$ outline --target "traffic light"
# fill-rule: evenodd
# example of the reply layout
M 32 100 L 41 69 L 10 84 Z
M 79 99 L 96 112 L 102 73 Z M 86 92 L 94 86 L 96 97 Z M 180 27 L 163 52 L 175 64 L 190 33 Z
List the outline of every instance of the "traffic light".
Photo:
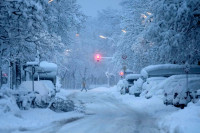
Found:
M 122 71 L 118 74 L 120 74 L 120 76 L 124 76 L 124 72 Z
M 96 54 L 95 57 L 95 59 L 98 63 L 100 61 L 102 57 L 101 56 L 100 54 Z

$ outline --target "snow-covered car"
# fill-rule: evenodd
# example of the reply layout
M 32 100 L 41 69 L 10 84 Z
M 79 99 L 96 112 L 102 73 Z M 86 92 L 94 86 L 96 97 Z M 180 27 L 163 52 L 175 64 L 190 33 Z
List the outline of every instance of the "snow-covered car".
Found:
M 22 84 L 18 87 L 20 88 L 16 91 L 17 93 L 15 95 L 17 100 L 18 106 L 22 109 L 27 109 L 32 106 L 33 106 L 34 103 L 34 107 L 35 106 L 43 108 L 48 106 L 49 103 L 54 96 L 55 96 L 56 92 L 55 87 L 52 82 L 47 80 L 42 80 L 44 81 L 34 81 L 34 92 L 32 89 L 32 81 L 26 81 L 22 82 Z
M 140 78 L 138 80 L 134 82 L 134 85 L 129 88 L 129 93 L 130 95 L 134 95 L 138 97 L 138 95 L 139 97 L 142 89 L 142 87 L 144 80 Z
M 177 75 L 186 74 L 185 68 L 186 70 L 186 65 L 169 64 L 160 64 L 158 65 L 151 65 L 146 67 L 142 69 L 140 73 L 141 75 L 141 80 L 136 81 L 139 83 L 133 84 L 135 85 L 131 87 L 131 94 L 137 95 L 137 96 L 141 94 L 143 90 L 142 86 L 144 85 L 142 84 L 146 82 L 148 78 L 157 77 L 169 77 L 173 75 Z M 188 72 L 190 74 L 200 74 L 200 66 L 195 65 L 191 65 Z M 145 93 L 144 91 L 143 93 Z M 142 80 L 144 81 L 141 81 Z M 156 91 L 156 88 L 155 89 Z
M 163 90 L 164 97 L 163 100 L 164 104 L 168 105 L 172 105 L 179 106 L 185 105 L 189 102 L 187 101 L 191 101 L 189 94 L 187 94 L 190 89 L 193 94 L 197 89 L 198 91 L 200 75 L 198 74 L 189 74 L 188 77 L 188 90 L 186 89 L 187 84 L 186 86 L 187 81 L 186 74 L 182 75 L 174 75 L 168 78 L 161 83 L 155 88 L 158 90 Z
M 128 81 L 125 79 L 121 80 L 122 83 L 120 87 L 120 93 L 123 95 L 127 93 L 128 93 Z
M 123 81 L 123 85 L 121 86 L 120 93 L 123 94 L 129 93 L 129 88 L 134 85 L 134 83 L 140 76 L 140 74 L 128 74 Z
M 188 79 L 188 82 L 186 81 L 187 79 L 181 79 L 175 87 L 176 89 L 173 95 L 174 96 L 173 99 L 173 105 L 179 107 L 183 108 L 185 106 L 191 101 L 196 102 L 199 96 L 200 95 L 196 92 L 199 90 L 200 90 L 200 77 L 192 77 Z
M 156 86 L 164 80 L 167 78 L 165 77 L 150 77 L 152 78 L 148 78 L 146 81 L 146 82 L 143 83 L 142 87 L 142 91 L 141 96 L 146 96 L 144 97 L 148 99 L 151 98 L 154 94 L 159 93 L 155 86 Z

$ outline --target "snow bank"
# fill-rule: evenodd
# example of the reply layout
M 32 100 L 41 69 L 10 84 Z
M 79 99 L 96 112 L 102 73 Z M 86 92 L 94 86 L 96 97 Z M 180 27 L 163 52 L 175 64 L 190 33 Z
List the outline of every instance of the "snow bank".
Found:
M 167 132 L 169 129 L 169 133 L 176 133 L 174 132 L 181 133 L 199 133 L 200 129 L 200 104 L 200 100 L 199 103 L 195 104 L 191 103 L 185 109 L 176 111 L 176 112 L 171 113 L 171 114 L 166 116 L 162 119 L 161 119 L 159 123 L 159 127 L 165 131 L 167 128 Z
M 67 89 L 69 90 L 63 89 L 59 89 L 61 90 L 57 93 L 56 94 L 55 98 L 56 97 L 61 98 L 65 100 L 67 100 L 67 97 L 73 93 L 74 93 L 74 90 L 71 90 Z
M 12 94 L 12 91 L 10 90 L 1 90 L 0 93 L 0 115 L 4 114 L 2 113 L 7 113 L 9 112 L 14 114 L 19 111 L 19 109 L 16 103 L 16 100 Z
M 58 113 L 55 112 L 49 109 L 32 109 L 30 110 L 24 110 L 20 111 L 19 115 L 6 115 L 8 114 L 1 115 L 0 124 L 0 132 L 3 133 L 11 132 L 14 133 L 23 132 L 27 132 L 25 131 L 27 129 L 31 131 L 30 132 L 39 132 L 38 129 L 43 129 L 49 125 L 49 129 L 51 127 L 55 127 L 55 125 L 65 121 L 72 118 L 76 118 L 83 117 L 83 114 L 78 113 L 76 112 Z M 51 132 L 51 130 L 47 131 L 50 132 Z M 28 133 L 29 131 L 27 131 Z
M 162 64 L 158 65 L 151 65 L 146 67 L 141 70 L 141 76 L 145 78 L 152 77 L 156 77 L 163 76 L 168 77 L 174 75 L 185 74 L 185 70 L 186 66 L 185 65 L 169 64 Z M 200 74 L 200 66 L 196 65 L 191 65 L 189 69 L 189 74 Z

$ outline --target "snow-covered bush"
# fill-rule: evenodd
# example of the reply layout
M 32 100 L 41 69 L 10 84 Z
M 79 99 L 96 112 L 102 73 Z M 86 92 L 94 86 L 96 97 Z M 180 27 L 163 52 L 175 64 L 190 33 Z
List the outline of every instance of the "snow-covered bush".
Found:
M 12 91 L 6 90 L 8 91 L 4 90 L 1 90 L 0 93 L 0 114 L 3 113 L 11 112 L 15 112 L 19 111 L 19 109 L 16 103 L 16 99 L 15 98 L 12 94 Z
M 55 97 L 55 98 L 51 104 L 50 107 L 50 109 L 56 112 L 66 112 L 73 111 L 75 107 L 74 104 L 75 103 L 71 100 L 61 98 L 57 97 Z

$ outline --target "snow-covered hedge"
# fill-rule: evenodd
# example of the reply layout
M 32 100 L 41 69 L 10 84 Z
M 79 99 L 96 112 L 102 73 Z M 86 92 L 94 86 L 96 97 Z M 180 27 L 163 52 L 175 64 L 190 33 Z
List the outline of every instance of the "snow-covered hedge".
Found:
M 1 90 L 0 93 L 0 114 L 10 112 L 15 112 L 19 111 L 19 109 L 16 103 L 16 99 L 15 98 L 12 94 L 12 91 L 10 90 Z

